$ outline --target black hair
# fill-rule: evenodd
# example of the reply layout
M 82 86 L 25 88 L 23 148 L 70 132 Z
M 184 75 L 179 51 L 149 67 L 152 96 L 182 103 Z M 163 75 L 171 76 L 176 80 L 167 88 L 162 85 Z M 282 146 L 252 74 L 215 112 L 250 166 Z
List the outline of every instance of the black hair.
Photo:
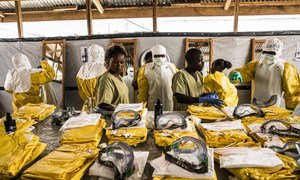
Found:
M 185 58 L 188 64 L 190 64 L 190 62 L 194 60 L 200 56 L 197 56 L 202 54 L 201 50 L 194 48 L 192 48 L 188 50 L 185 55 Z
M 230 69 L 232 66 L 232 64 L 230 62 L 223 59 L 218 59 L 214 61 L 212 67 L 218 67 L 220 71 L 221 69 L 223 71 L 226 67 L 226 69 Z
M 105 64 L 108 65 L 111 58 L 114 58 L 119 56 L 120 55 L 124 55 L 126 58 L 127 53 L 126 52 L 122 47 L 118 45 L 115 45 L 111 47 L 106 51 L 105 56 Z
M 152 52 L 150 51 L 148 52 L 147 52 L 144 58 L 146 62 L 147 63 L 152 62 Z

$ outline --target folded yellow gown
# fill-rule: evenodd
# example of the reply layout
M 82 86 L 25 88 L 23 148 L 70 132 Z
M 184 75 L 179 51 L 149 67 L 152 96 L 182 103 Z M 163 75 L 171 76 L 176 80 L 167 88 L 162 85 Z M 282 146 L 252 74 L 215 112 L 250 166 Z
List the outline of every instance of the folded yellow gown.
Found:
M 54 112 L 56 108 L 54 105 L 44 104 L 46 103 L 33 104 L 29 103 L 20 108 L 12 114 L 13 118 L 23 118 L 32 119 L 36 121 L 44 120 Z
M 260 147 L 261 145 L 260 144 L 253 141 L 247 134 L 240 120 L 236 120 L 238 121 L 229 121 L 212 123 L 208 123 L 198 124 L 197 127 L 200 132 L 203 136 L 207 145 L 210 147 L 216 148 L 228 146 L 229 147 L 251 147 L 255 146 L 256 147 Z M 210 127 L 211 128 L 206 127 L 206 124 L 210 126 L 212 125 L 216 126 L 216 128 Z
M 92 125 L 66 130 L 63 134 L 60 139 L 60 144 L 81 144 L 86 143 L 91 145 L 95 147 L 97 147 L 101 140 L 102 139 L 103 131 L 106 125 L 106 123 L 104 119 L 99 119 L 99 121 L 96 125 Z
M 17 128 L 15 132 L 16 133 L 21 133 L 25 131 L 31 126 L 37 123 L 34 120 L 21 118 L 15 118 Z M 6 120 L 5 117 L 4 117 L 0 119 L 0 136 L 5 136 L 6 134 L 5 130 L 4 121 Z
M 0 179 L 7 179 L 12 178 L 18 174 L 21 169 L 25 166 L 29 164 L 39 156 L 45 149 L 46 145 L 39 142 L 39 137 L 29 132 L 22 133 L 16 133 L 12 135 L 0 136 L 0 145 L 1 149 L 0 154 Z
M 218 109 L 212 106 L 213 107 L 205 107 L 201 106 L 190 105 L 187 110 L 190 114 L 195 116 L 203 120 L 209 120 L 213 121 L 226 119 L 227 115 L 222 112 Z
M 187 128 L 186 128 L 182 130 L 179 128 L 172 130 L 154 130 L 154 137 L 155 143 L 159 146 L 165 147 L 168 146 L 172 145 L 173 142 L 179 138 L 183 136 L 191 136 L 197 138 L 199 138 L 198 133 L 197 135 L 196 129 L 194 125 L 191 121 L 187 120 Z
M 282 108 L 274 106 L 270 106 L 272 107 L 262 108 L 262 109 L 265 114 L 265 117 L 264 118 L 268 120 L 273 119 L 283 119 L 291 117 L 291 116 L 293 112 L 292 110 L 289 110 Z
M 58 148 L 52 152 L 42 159 L 38 161 L 25 171 L 23 175 L 22 174 L 22 179 L 48 179 L 71 180 L 80 179 L 84 174 L 97 157 L 100 150 L 90 145 L 84 144 L 78 144 L 76 145 L 64 145 Z

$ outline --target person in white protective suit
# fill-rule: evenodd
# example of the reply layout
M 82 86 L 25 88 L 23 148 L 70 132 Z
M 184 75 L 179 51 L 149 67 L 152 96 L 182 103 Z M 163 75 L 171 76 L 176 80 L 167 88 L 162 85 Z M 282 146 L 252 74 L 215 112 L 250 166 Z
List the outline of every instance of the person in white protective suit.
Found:
M 91 110 L 92 108 L 96 107 L 96 103 L 97 85 L 99 77 L 105 72 L 107 71 L 107 70 L 104 65 L 105 60 L 105 53 L 104 49 L 100 46 L 95 44 L 92 44 L 88 49 L 88 62 L 83 65 L 80 69 L 76 77 L 79 94 L 82 99 L 84 102 L 82 110 L 87 111 Z
M 53 69 L 46 60 L 41 60 L 40 62 L 42 69 L 33 69 L 31 65 L 27 56 L 20 53 L 13 56 L 12 61 L 14 68 L 10 70 L 7 74 L 5 82 L 4 87 L 6 91 L 13 95 L 13 99 L 12 106 L 14 111 L 18 110 L 21 107 L 29 103 L 33 103 L 37 104 L 42 102 L 40 95 L 40 85 L 48 83 L 52 81 L 55 77 L 55 73 Z
M 294 109 L 300 101 L 300 78 L 296 68 L 292 64 L 285 62 L 282 58 L 283 49 L 283 45 L 282 41 L 276 38 L 266 40 L 262 47 L 262 53 L 259 60 L 252 61 L 248 63 L 241 68 L 236 69 L 230 72 L 229 76 L 231 81 L 235 83 L 239 81 L 244 82 L 254 80 L 255 89 L 254 90 L 254 98 L 257 98 L 258 100 L 266 102 L 272 95 L 277 95 L 277 101 L 276 106 L 290 109 Z
M 160 45 L 156 45 L 151 48 L 153 62 L 145 64 L 139 69 L 138 80 L 139 93 L 138 98 L 138 102 L 147 102 L 148 110 L 153 111 L 158 98 L 162 102 L 164 111 L 173 111 L 173 94 L 171 86 L 172 84 L 172 79 L 174 75 L 177 71 L 177 69 L 175 65 L 169 61 L 169 57 L 164 46 Z
M 134 78 L 134 68 L 132 67 L 128 67 L 127 70 L 127 75 L 123 77 L 123 79 L 127 86 L 129 90 L 129 97 L 130 103 L 133 103 L 134 101 L 133 91 L 134 91 L 132 84 L 132 82 Z

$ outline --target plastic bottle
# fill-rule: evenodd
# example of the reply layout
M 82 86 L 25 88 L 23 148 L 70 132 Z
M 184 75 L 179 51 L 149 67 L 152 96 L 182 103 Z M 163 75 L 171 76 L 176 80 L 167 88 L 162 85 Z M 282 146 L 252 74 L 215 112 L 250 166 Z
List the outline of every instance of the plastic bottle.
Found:
M 157 124 L 156 126 L 157 117 L 163 114 L 163 106 L 160 101 L 161 100 L 157 99 L 157 102 L 155 106 L 154 117 L 154 125 L 156 128 Z
M 8 114 L 7 112 L 6 116 L 6 120 L 4 122 L 5 130 L 7 134 L 11 133 L 16 131 L 16 121 L 13 119 L 12 118 L 9 112 Z

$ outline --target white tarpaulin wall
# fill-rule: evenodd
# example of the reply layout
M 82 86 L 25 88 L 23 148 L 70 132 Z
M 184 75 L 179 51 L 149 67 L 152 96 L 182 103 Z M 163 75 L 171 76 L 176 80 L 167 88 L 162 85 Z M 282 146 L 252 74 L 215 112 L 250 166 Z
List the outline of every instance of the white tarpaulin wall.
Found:
M 222 58 L 228 60 L 233 64 L 232 69 L 223 71 L 227 74 L 234 68 L 240 67 L 251 59 L 251 38 L 260 39 L 265 39 L 271 37 L 263 36 L 246 37 L 238 36 L 233 37 L 213 37 L 213 59 Z M 3 87 L 6 75 L 9 69 L 13 67 L 11 59 L 14 54 L 20 52 L 26 54 L 29 58 L 33 67 L 37 67 L 42 54 L 42 42 L 0 42 L 0 59 L 1 63 L 0 68 L 0 87 Z M 160 44 L 166 47 L 171 60 L 179 69 L 184 67 L 185 37 L 143 37 L 138 38 L 137 49 L 138 60 L 141 55 L 141 53 L 155 45 Z M 111 44 L 111 39 L 95 39 L 93 40 L 71 40 L 66 42 L 67 47 L 66 78 L 66 87 L 76 87 L 76 74 L 83 63 L 80 57 L 80 48 L 84 46 L 88 46 L 91 44 L 98 44 L 104 47 L 105 51 Z M 297 67 L 298 71 L 300 71 L 300 62 L 294 61 L 295 57 L 297 45 L 297 42 L 300 42 L 300 35 L 292 35 L 288 36 L 275 36 L 284 42 L 284 59 L 293 64 Z M 82 102 L 76 90 L 66 90 L 65 94 L 66 106 L 73 106 L 80 110 Z M 2 112 L 11 112 L 12 110 L 11 104 L 12 96 L 8 93 L 2 90 L 0 93 L 0 109 Z M 240 90 L 239 93 L 240 99 L 240 103 L 249 101 L 250 97 L 250 90 Z M 191 37 L 191 39 L 206 39 L 211 37 Z

